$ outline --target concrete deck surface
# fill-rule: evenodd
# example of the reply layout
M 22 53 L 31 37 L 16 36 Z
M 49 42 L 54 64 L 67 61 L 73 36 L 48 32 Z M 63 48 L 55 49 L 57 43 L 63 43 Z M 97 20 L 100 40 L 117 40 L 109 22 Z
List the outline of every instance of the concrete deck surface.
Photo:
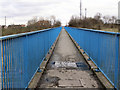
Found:
M 70 39 L 68 35 L 64 29 L 62 29 L 62 31 L 56 46 L 53 54 L 47 66 L 46 70 L 42 76 L 39 83 L 38 82 L 37 88 L 103 88 L 102 84 L 100 83 L 98 79 L 89 68 L 89 67 L 85 61 L 83 57 L 78 51 L 71 39 Z

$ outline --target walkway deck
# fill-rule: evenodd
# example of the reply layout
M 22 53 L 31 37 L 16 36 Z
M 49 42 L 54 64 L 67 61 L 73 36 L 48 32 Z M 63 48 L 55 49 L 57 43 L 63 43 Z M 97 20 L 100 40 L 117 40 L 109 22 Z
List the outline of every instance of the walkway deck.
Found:
M 38 84 L 38 88 L 103 88 L 102 84 L 101 84 L 97 78 L 93 73 L 93 72 L 89 70 L 89 67 L 85 61 L 83 57 L 78 51 L 71 39 L 70 39 L 68 35 L 64 29 L 62 29 L 62 31 L 56 46 L 53 54 L 47 66 L 46 70 L 42 76 L 40 82 Z

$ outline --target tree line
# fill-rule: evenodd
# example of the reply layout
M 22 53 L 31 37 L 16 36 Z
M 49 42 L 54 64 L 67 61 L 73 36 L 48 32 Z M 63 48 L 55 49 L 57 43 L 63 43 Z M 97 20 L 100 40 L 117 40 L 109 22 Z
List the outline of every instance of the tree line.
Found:
M 108 15 L 104 16 L 103 17 L 101 13 L 95 13 L 97 14 L 93 17 L 82 17 L 82 19 L 81 19 L 77 16 L 72 16 L 68 24 L 68 26 L 73 27 L 79 27 L 83 28 L 98 29 L 99 30 L 107 28 L 117 28 L 117 21 L 116 23 L 117 18 L 114 16 L 110 16 Z
M 30 20 L 28 21 L 27 26 L 28 28 L 33 29 L 39 30 L 40 29 L 52 28 L 61 26 L 61 22 L 58 20 L 56 20 L 55 16 L 51 16 L 51 17 L 46 19 L 42 17 L 38 18 L 39 17 L 34 17 Z

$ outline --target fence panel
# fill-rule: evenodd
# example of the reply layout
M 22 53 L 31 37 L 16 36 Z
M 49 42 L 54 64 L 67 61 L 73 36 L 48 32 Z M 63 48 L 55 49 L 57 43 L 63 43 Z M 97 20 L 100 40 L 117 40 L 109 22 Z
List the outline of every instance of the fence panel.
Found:
M 120 80 L 120 33 L 108 32 L 95 30 L 87 29 L 80 29 L 68 27 L 65 27 L 65 28 L 67 31 L 81 47 L 88 55 L 99 68 L 107 78 L 115 87 L 120 89 L 120 82 L 119 84 Z
M 0 66 L 1 74 L 1 78 L 0 80 L 1 88 L 23 88 L 27 87 L 29 83 L 39 66 L 43 60 L 43 59 L 56 39 L 59 34 L 61 30 L 61 27 L 58 28 L 36 31 L 28 33 L 19 34 L 15 35 L 5 36 L 0 38 L 1 39 L 0 43 L 1 49 L 0 54 L 0 58 L 1 68 Z

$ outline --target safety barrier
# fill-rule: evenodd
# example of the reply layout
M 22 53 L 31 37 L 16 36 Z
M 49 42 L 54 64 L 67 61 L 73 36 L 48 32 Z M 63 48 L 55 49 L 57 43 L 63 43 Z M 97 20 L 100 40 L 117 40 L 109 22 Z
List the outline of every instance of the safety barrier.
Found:
M 61 27 L 58 28 L 48 29 L 37 31 L 25 33 L 0 37 L 0 66 L 1 64 L 0 68 L 1 72 L 0 73 L 1 77 L 0 78 L 0 89 L 3 88 L 26 88 L 28 85 L 30 81 L 40 65 L 47 53 L 59 34 L 61 30 Z
M 110 32 L 102 31 L 98 30 L 86 29 L 80 29 L 69 27 L 65 27 L 65 28 L 67 31 L 80 46 L 87 54 L 90 58 L 97 66 L 100 70 L 107 78 L 115 87 L 116 88 L 120 90 L 120 33 Z

